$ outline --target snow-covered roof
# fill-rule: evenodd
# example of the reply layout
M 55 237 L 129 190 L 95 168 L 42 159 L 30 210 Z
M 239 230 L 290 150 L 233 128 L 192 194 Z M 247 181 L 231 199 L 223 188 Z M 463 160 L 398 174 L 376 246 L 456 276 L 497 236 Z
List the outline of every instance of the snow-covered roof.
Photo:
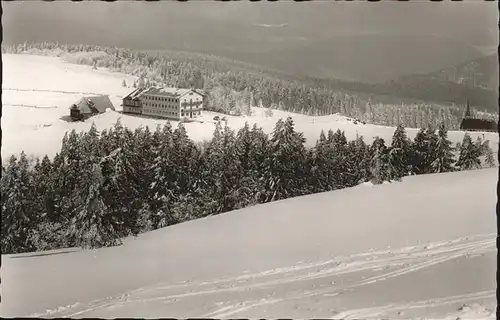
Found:
M 175 97 L 177 98 L 189 93 L 192 92 L 202 95 L 201 93 L 195 90 L 189 89 L 176 88 L 162 87 L 151 87 L 146 90 L 143 94 L 149 94 L 158 96 Z
M 137 88 L 125 97 L 124 99 L 132 99 L 132 100 L 140 98 L 147 90 L 146 88 Z
M 204 90 L 200 89 L 195 89 L 191 90 L 203 96 L 207 95 L 206 94 L 206 92 Z
M 78 102 L 74 104 L 82 114 L 89 114 L 97 112 L 100 113 L 104 113 L 108 109 L 115 110 L 115 109 L 111 101 L 107 95 L 96 95 L 98 96 L 82 97 Z

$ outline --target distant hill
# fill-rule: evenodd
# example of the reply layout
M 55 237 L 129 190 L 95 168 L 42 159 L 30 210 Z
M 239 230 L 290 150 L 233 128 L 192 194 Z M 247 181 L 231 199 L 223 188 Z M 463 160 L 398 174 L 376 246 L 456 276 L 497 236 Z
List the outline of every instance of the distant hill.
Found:
M 497 53 L 481 58 L 470 60 L 452 67 L 434 72 L 427 75 L 429 78 L 442 81 L 449 81 L 460 84 L 497 91 L 499 84 L 498 80 L 499 74 L 499 65 Z
M 427 101 L 432 101 L 446 103 L 464 104 L 466 96 L 469 97 L 471 105 L 480 110 L 484 110 L 492 112 L 498 112 L 498 56 L 495 54 L 482 58 L 470 60 L 452 67 L 440 70 L 432 73 L 404 76 L 370 88 L 368 90 L 375 93 L 411 98 Z
M 482 57 L 482 53 L 474 45 L 489 45 L 487 30 L 489 16 L 484 11 L 471 7 L 465 11 L 457 7 L 446 8 L 436 4 L 430 7 L 420 6 L 410 13 L 402 12 L 397 5 L 337 5 L 319 4 L 310 6 L 290 5 L 268 6 L 245 4 L 219 5 L 197 3 L 193 5 L 123 3 L 119 4 L 71 3 L 43 3 L 5 3 L 2 19 L 4 30 L 4 44 L 11 44 L 35 41 L 56 41 L 62 43 L 79 43 L 123 47 L 142 50 L 179 50 L 212 54 L 259 65 L 292 74 L 371 83 L 379 83 L 410 74 L 432 72 L 448 68 L 462 62 Z M 483 24 L 483 29 L 469 27 L 467 40 L 461 39 L 455 27 L 471 21 L 470 17 L 484 17 L 473 21 Z M 443 20 L 442 14 L 449 12 L 457 11 L 456 16 Z M 388 17 L 399 26 L 397 30 L 386 21 Z M 437 30 L 443 31 L 441 35 L 433 35 L 431 25 Z M 422 17 L 428 20 L 422 27 Z M 486 38 L 479 42 L 474 39 Z
M 498 113 L 498 58 L 497 54 L 487 56 L 463 62 L 451 67 L 428 73 L 419 73 L 398 77 L 394 79 L 380 83 L 369 83 L 357 81 L 346 81 L 330 78 L 323 78 L 303 77 L 300 79 L 314 86 L 345 90 L 374 97 L 376 101 L 384 103 L 413 103 L 417 101 L 433 103 L 464 105 L 467 96 L 472 106 L 477 109 L 489 112 Z
M 461 62 L 484 57 L 479 51 L 472 46 L 447 38 L 431 35 L 372 35 L 338 36 L 305 42 L 295 46 L 281 49 L 269 50 L 264 54 L 253 52 L 244 52 L 240 51 L 226 52 L 219 50 L 218 54 L 268 67 L 282 70 L 286 72 L 305 75 L 313 77 L 332 78 L 358 82 L 379 83 L 410 74 L 431 72 L 451 67 Z

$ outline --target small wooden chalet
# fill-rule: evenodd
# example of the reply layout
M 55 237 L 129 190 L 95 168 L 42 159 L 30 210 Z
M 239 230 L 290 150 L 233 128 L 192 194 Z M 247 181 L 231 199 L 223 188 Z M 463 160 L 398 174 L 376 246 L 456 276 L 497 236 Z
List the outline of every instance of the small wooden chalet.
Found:
M 98 95 L 96 96 L 84 97 L 70 107 L 70 116 L 73 121 L 81 121 L 93 116 L 97 114 L 105 113 L 107 109 L 115 110 L 115 109 L 108 95 Z
M 486 119 L 474 118 L 471 114 L 469 101 L 467 98 L 466 108 L 464 116 L 460 124 L 460 129 L 466 131 L 477 131 L 498 132 L 498 123 L 495 121 Z

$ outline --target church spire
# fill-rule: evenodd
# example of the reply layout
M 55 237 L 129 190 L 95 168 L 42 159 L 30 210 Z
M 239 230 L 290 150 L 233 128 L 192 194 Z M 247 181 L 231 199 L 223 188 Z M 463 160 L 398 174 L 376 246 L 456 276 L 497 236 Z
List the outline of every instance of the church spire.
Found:
M 464 118 L 470 118 L 471 116 L 470 108 L 470 104 L 468 96 L 466 96 L 466 108 L 464 116 Z

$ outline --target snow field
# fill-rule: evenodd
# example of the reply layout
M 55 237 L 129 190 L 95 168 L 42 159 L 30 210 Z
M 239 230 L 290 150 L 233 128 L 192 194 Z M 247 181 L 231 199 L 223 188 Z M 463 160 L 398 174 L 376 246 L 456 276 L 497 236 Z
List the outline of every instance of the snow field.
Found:
M 444 318 L 461 316 L 480 319 L 493 319 L 495 306 L 496 234 L 495 215 L 497 168 L 472 171 L 405 177 L 403 182 L 368 187 L 363 185 L 352 188 L 278 201 L 188 222 L 142 234 L 138 237 L 126 239 L 123 246 L 87 251 L 71 249 L 40 253 L 3 256 L 1 316 L 29 315 L 47 317 L 188 317 L 245 318 L 268 317 L 370 319 Z

